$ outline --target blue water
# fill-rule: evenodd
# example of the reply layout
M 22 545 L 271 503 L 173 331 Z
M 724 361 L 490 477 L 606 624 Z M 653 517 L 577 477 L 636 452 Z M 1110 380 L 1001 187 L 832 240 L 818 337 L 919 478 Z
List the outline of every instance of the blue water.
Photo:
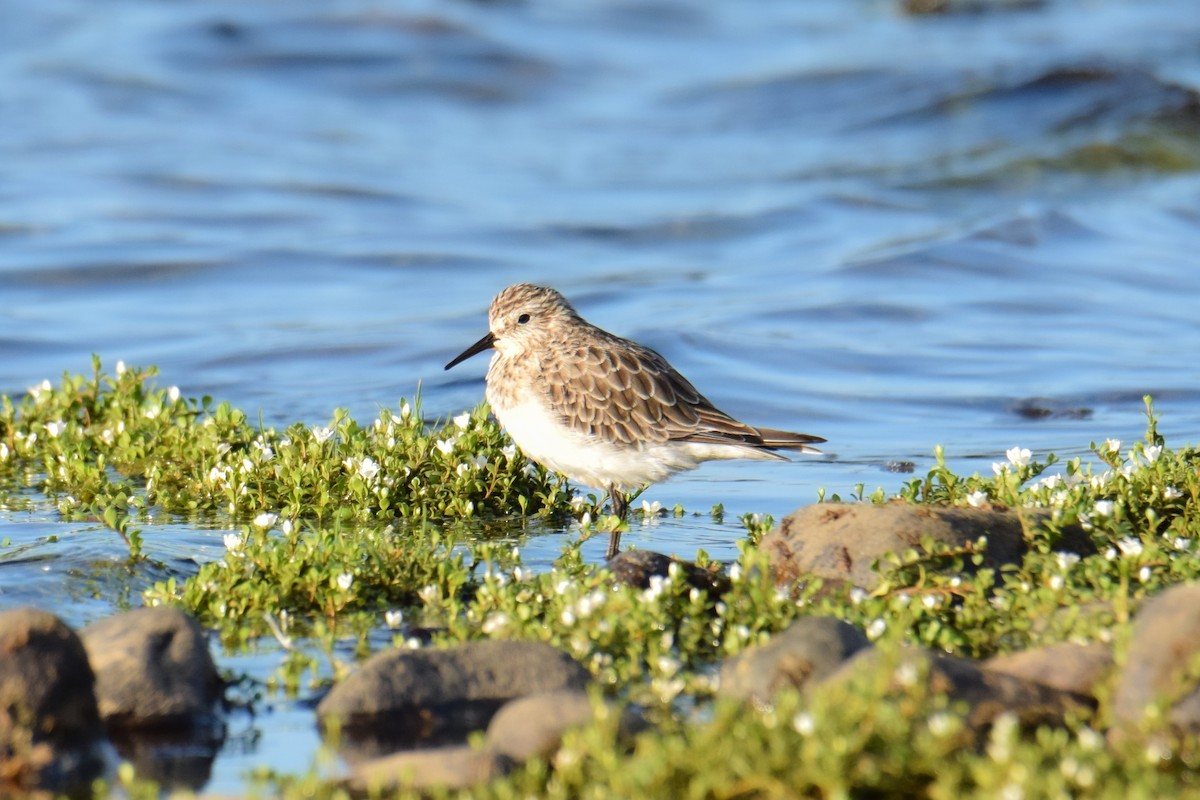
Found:
M 644 497 L 702 512 L 721 501 L 728 521 L 690 516 L 635 530 L 624 541 L 641 548 L 732 558 L 744 511 L 781 515 L 827 491 L 899 487 L 898 461 L 926 470 L 939 443 L 958 468 L 984 471 L 1012 445 L 1076 456 L 1093 440 L 1141 436 L 1143 394 L 1154 394 L 1169 445 L 1200 441 L 1197 300 L 1200 296 L 1200 21 L 1192 0 L 1055 2 L 994 12 L 910 18 L 889 2 L 442 2 L 188 2 L 48 0 L 20 3 L 0 28 L 0 392 L 17 395 L 43 379 L 89 369 L 91 355 L 161 368 L 161 383 L 230 401 L 270 424 L 324 423 L 339 406 L 363 420 L 421 390 L 426 411 L 444 417 L 482 399 L 484 358 L 443 373 L 442 365 L 483 333 L 491 295 L 517 280 L 555 284 L 592 322 L 658 349 L 719 406 L 751 422 L 826 436 L 829 455 L 790 463 L 714 463 L 652 488 Z M 51 507 L 0 518 L 0 607 L 37 603 L 78 625 L 137 601 L 140 588 L 160 575 L 124 571 L 120 543 L 95 526 L 63 524 Z M 208 790 L 233 792 L 254 763 L 299 771 L 316 744 L 306 711 L 262 715 L 260 742 L 219 756 Z M 162 519 L 145 529 L 150 553 L 180 575 L 221 552 L 221 533 Z M 526 562 L 544 567 L 562 548 L 559 531 L 524 540 Z M 269 671 L 277 662 L 267 655 L 227 659 L 228 668 Z

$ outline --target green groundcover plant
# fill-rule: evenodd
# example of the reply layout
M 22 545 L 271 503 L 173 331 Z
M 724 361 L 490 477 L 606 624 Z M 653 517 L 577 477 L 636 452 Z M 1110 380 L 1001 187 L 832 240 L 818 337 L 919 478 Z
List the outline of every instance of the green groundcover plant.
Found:
M 876 564 L 883 580 L 873 591 L 823 585 L 818 579 L 778 588 L 756 544 L 773 522 L 748 514 L 738 559 L 723 565 L 696 553 L 695 562 L 729 578 L 721 595 L 694 588 L 675 570 L 643 589 L 615 584 L 607 570 L 585 564 L 578 545 L 590 535 L 624 522 L 601 515 L 597 503 L 523 458 L 481 406 L 443 421 L 426 420 L 413 400 L 363 426 L 339 411 L 327 426 L 267 427 L 228 405 L 154 386 L 153 371 L 123 367 L 106 374 L 97 358 L 93 372 L 35 386 L 23 398 L 0 398 L 0 502 L 9 510 L 51 501 L 65 520 L 97 519 L 123 538 L 134 566 L 146 558 L 139 528 L 150 513 L 226 528 L 223 557 L 149 586 L 144 603 L 180 605 L 218 633 L 227 648 L 247 648 L 270 636 L 282 644 L 279 668 L 257 693 L 310 691 L 353 669 L 353 660 L 383 646 L 421 647 L 417 631 L 438 645 L 488 637 L 541 640 L 563 648 L 591 670 L 608 702 L 637 704 L 655 725 L 631 742 L 618 742 L 613 714 L 570 736 L 552 763 L 532 762 L 469 796 L 488 797 L 1142 797 L 1199 793 L 1195 771 L 1200 755 L 1190 737 L 1160 736 L 1161 724 L 1117 746 L 1107 743 L 1108 705 L 1056 728 L 1021 729 L 1004 716 L 979 743 L 964 727 L 961 709 L 931 694 L 917 675 L 900 680 L 885 668 L 854 683 L 809 696 L 786 692 L 769 708 L 736 707 L 714 697 L 720 660 L 766 640 L 801 614 L 828 614 L 858 626 L 887 653 L 914 644 L 972 659 L 1061 641 L 1112 643 L 1120 663 L 1133 612 L 1147 596 L 1200 574 L 1200 452 L 1165 445 L 1148 397 L 1146 437 L 1129 445 L 1110 439 L 1091 444 L 1092 458 L 1065 461 L 1013 447 L 988 475 L 956 475 L 938 450 L 934 467 L 892 496 L 855 487 L 850 499 L 862 502 L 1044 508 L 1050 521 L 1029 533 L 1030 549 L 1021 562 L 998 569 L 979 568 L 987 539 L 954 549 L 927 542 Z M 520 550 L 499 539 L 532 521 L 572 531 L 553 567 L 536 573 L 522 564 Z M 247 791 L 286 796 L 341 796 L 343 789 L 312 773 L 255 776 Z M 1058 529 L 1076 523 L 1090 533 L 1097 552 L 1084 557 L 1056 549 Z M 126 768 L 116 780 L 127 794 L 154 793 Z M 637 515 L 665 513 L 646 504 Z

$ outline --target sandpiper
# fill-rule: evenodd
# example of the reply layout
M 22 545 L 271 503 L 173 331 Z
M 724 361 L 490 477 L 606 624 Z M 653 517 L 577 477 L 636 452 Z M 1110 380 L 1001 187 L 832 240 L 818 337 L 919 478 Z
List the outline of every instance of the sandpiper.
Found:
M 719 410 L 657 352 L 602 330 L 581 318 L 566 299 L 555 289 L 522 283 L 501 290 L 489 308 L 489 332 L 446 365 L 447 369 L 489 348 L 496 348 L 486 376 L 486 397 L 495 416 L 528 458 L 581 484 L 608 490 L 613 513 L 623 518 L 628 509 L 627 491 L 653 483 L 708 460 L 739 458 L 788 460 L 774 451 L 780 449 L 819 454 L 811 444 L 825 441 L 822 437 L 750 426 Z M 606 557 L 613 558 L 619 547 L 620 531 L 612 532 Z

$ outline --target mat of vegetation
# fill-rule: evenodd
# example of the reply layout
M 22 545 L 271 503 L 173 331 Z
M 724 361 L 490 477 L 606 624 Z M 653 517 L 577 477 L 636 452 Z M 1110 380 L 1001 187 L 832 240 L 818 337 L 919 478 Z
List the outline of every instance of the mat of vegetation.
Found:
M 1132 617 L 1145 598 L 1200 574 L 1200 452 L 1164 443 L 1148 399 L 1146 439 L 1129 444 L 1107 439 L 1092 444 L 1093 458 L 1062 461 L 1015 448 L 986 475 L 957 475 L 941 462 L 894 497 L 853 492 L 862 502 L 1040 507 L 1052 512 L 1048 529 L 1031 531 L 1031 547 L 1019 564 L 979 569 L 979 548 L 915 548 L 880 561 L 881 583 L 870 592 L 815 580 L 777 587 L 756 544 L 772 523 L 748 516 L 739 560 L 712 566 L 703 552 L 694 559 L 728 575 L 720 595 L 668 577 L 642 589 L 625 585 L 580 558 L 579 541 L 618 522 L 558 479 L 526 461 L 481 407 L 433 424 L 407 402 L 363 426 L 340 412 L 327 427 L 266 428 L 226 404 L 188 398 L 152 384 L 153 371 L 119 367 L 108 375 L 97 360 L 93 374 L 44 383 L 22 397 L 0 400 L 0 503 L 16 509 L 36 492 L 52 499 L 64 519 L 100 519 L 128 544 L 130 561 L 144 560 L 138 528 L 149 512 L 238 523 L 241 532 L 225 535 L 226 554 L 189 577 L 160 581 L 144 592 L 145 604 L 182 606 L 233 649 L 270 634 L 286 644 L 269 692 L 308 693 L 354 668 L 334 653 L 366 655 L 388 637 L 399 647 L 434 646 L 485 638 L 543 640 L 571 654 L 593 674 L 611 702 L 638 705 L 653 725 L 631 741 L 618 738 L 616 719 L 605 717 L 569 736 L 550 761 L 535 759 L 464 797 L 845 797 L 866 795 L 944 797 L 1176 797 L 1198 791 L 1196 737 L 1170 728 L 1164 715 L 1149 715 L 1138 735 L 1111 740 L 1112 706 L 1101 691 L 1098 708 L 1050 728 L 995 724 L 981 742 L 966 731 L 961 709 L 917 680 L 898 681 L 885 669 L 816 694 L 782 691 L 771 704 L 752 707 L 716 699 L 716 669 L 722 660 L 768 640 L 800 616 L 818 614 L 848 621 L 888 653 L 910 644 L 975 659 L 1055 642 L 1106 642 L 1123 661 Z M 534 574 L 515 550 L 465 529 L 462 519 L 487 520 L 504 531 L 538 516 L 578 527 L 552 569 Z M 340 796 L 345 789 L 312 774 L 272 775 L 246 791 L 283 796 Z M 1095 556 L 1056 552 L 1054 528 L 1081 523 L 1096 544 Z M 154 796 L 126 770 L 121 792 Z

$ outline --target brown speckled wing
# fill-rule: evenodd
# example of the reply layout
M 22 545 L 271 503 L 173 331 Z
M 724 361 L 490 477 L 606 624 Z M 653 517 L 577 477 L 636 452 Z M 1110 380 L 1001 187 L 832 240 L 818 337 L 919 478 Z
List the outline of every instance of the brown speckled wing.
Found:
M 606 334 L 585 341 L 562 342 L 550 358 L 543 356 L 542 365 L 551 405 L 574 430 L 616 443 L 663 442 L 672 440 L 745 445 L 759 448 L 765 444 L 757 430 L 730 417 L 716 408 L 657 353 L 633 342 Z

